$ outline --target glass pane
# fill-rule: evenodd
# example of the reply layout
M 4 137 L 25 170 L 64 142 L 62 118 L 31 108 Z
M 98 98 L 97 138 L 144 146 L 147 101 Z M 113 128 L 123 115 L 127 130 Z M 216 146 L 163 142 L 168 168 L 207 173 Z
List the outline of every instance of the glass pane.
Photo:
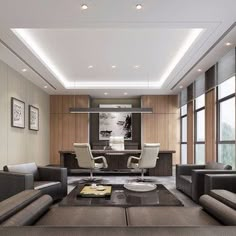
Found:
M 220 141 L 236 140 L 235 139 L 235 98 L 232 98 L 220 103 Z
M 181 144 L 181 164 L 187 164 L 187 144 Z
M 218 161 L 222 163 L 231 165 L 234 170 L 235 168 L 235 144 L 219 144 L 218 153 Z
M 187 117 L 185 117 L 181 119 L 182 124 L 181 125 L 181 142 L 187 142 Z
M 183 116 L 187 114 L 187 104 L 181 107 L 181 116 Z
M 198 164 L 205 164 L 205 144 L 196 144 L 195 147 L 195 163 Z
M 204 110 L 198 111 L 196 115 L 196 141 L 205 141 L 205 108 Z
M 198 109 L 205 106 L 205 94 L 204 94 L 200 96 L 195 99 L 195 109 Z
M 231 94 L 235 93 L 235 76 L 234 76 L 229 79 L 225 81 L 218 86 L 218 99 L 219 99 L 223 98 Z

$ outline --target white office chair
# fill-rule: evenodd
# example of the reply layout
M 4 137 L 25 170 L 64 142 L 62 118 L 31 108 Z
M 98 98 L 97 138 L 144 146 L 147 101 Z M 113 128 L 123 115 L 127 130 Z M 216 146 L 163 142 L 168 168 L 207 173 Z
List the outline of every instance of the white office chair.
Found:
M 127 163 L 127 167 L 130 168 L 137 169 L 141 169 L 141 176 L 140 181 L 145 181 L 144 176 L 144 170 L 147 169 L 151 168 L 155 168 L 158 157 L 160 147 L 160 143 L 145 143 L 143 146 L 142 152 L 140 156 L 141 157 L 138 157 L 130 156 Z
M 106 168 L 108 167 L 106 159 L 104 156 L 94 157 L 93 156 L 91 151 L 90 144 L 86 143 L 74 143 L 74 148 L 76 155 L 78 161 L 79 167 L 89 169 L 90 171 L 90 178 L 86 180 L 91 181 L 95 181 L 95 179 L 93 177 L 93 170 L 96 169 Z M 102 162 L 94 162 L 97 160 L 102 160 Z
M 109 142 L 109 146 L 110 146 L 112 150 L 124 150 L 124 137 L 122 136 L 110 136 Z

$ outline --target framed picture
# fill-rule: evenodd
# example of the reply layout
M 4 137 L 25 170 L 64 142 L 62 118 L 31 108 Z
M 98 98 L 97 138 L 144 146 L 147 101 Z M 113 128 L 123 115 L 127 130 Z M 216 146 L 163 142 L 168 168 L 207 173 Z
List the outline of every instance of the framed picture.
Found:
M 20 128 L 24 129 L 25 127 L 25 104 L 24 102 L 13 97 L 11 99 L 11 126 L 13 127 Z
M 29 129 L 31 130 L 38 131 L 39 129 L 39 110 L 38 108 L 31 105 L 29 105 Z
M 128 112 L 124 113 L 111 113 L 113 112 L 109 113 L 102 112 L 100 113 L 99 114 L 99 140 L 109 140 L 110 135 L 111 136 L 123 136 L 125 140 L 132 140 L 132 114 Z M 132 104 L 100 104 L 99 107 L 104 108 L 132 108 Z

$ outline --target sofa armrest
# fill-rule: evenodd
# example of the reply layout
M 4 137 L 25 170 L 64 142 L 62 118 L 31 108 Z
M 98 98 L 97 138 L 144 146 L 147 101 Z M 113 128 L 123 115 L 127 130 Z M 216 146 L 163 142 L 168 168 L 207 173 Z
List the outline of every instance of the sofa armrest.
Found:
M 34 183 L 34 179 L 33 174 L 28 174 L 18 173 L 12 172 L 0 171 L 0 201 L 4 200 L 22 191 L 29 189 L 33 189 Z
M 230 191 L 236 193 L 236 174 L 206 174 L 205 177 L 205 193 L 208 194 L 209 194 L 212 189 L 222 189 Z
M 179 165 L 176 165 L 176 176 L 183 175 L 190 175 L 192 174 L 192 170 L 199 169 L 205 169 L 205 165 L 202 165 L 188 164 L 181 165 L 183 164 Z
M 64 195 L 68 194 L 67 193 L 67 170 L 66 168 L 56 167 L 38 167 L 39 175 L 39 180 L 42 181 L 57 181 L 61 182 L 63 190 Z
M 205 175 L 208 174 L 236 174 L 236 171 L 230 170 L 220 170 L 207 169 L 203 170 L 193 170 L 192 173 L 192 197 L 194 201 L 198 202 L 200 196 L 204 194 L 205 188 L 205 184 L 204 179 L 205 181 Z

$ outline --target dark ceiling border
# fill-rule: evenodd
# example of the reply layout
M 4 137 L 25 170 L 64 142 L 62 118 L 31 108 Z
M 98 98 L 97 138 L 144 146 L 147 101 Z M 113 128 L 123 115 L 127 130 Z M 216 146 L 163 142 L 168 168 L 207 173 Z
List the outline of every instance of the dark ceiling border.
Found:
M 194 67 L 208 55 L 218 44 L 227 34 L 231 32 L 236 25 L 236 22 L 234 22 L 220 37 L 200 58 L 184 75 L 177 81 L 171 89 L 171 90 L 175 89 L 180 82 L 192 71 Z
M 15 51 L 7 44 L 1 39 L 0 38 L 0 43 L 5 47 L 12 53 L 20 60 L 25 64 L 34 72 L 45 82 L 52 88 L 55 90 L 57 90 L 55 86 L 53 85 L 46 79 L 35 69 L 26 61 Z

